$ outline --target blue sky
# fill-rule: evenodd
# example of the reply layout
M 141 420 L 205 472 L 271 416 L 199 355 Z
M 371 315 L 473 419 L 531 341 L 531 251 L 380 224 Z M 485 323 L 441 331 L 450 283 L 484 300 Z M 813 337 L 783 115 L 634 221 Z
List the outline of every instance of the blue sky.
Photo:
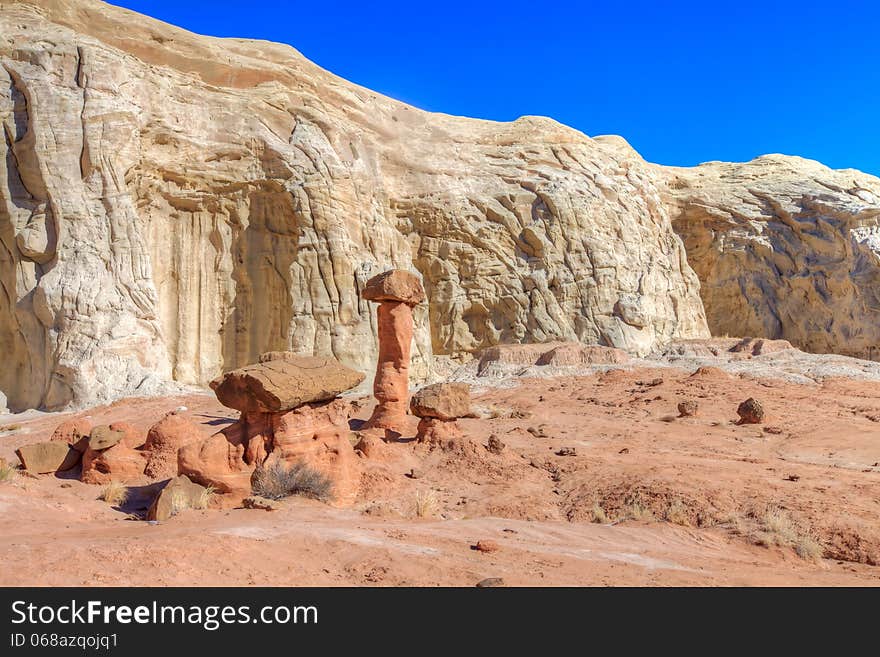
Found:
M 880 2 L 848 0 L 831 2 L 754 0 L 724 1 L 533 1 L 337 2 L 257 0 L 246 1 L 113 0 L 118 4 L 205 35 L 259 38 L 291 44 L 311 60 L 342 77 L 424 109 L 497 120 L 511 120 L 526 114 L 547 115 L 591 135 L 612 133 L 624 136 L 646 159 L 663 164 L 691 165 L 710 160 L 744 161 L 764 153 L 777 152 L 813 158 L 835 168 L 855 167 L 880 176 Z

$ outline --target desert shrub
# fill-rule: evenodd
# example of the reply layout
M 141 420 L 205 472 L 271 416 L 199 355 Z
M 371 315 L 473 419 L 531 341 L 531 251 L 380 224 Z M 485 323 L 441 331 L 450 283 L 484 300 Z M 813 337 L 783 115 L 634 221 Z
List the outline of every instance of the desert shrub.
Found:
M 680 499 L 676 498 L 671 500 L 663 515 L 665 521 L 675 524 L 687 527 L 691 526 L 688 510 L 685 504 Z
M 102 490 L 99 496 L 100 499 L 113 506 L 119 506 L 125 503 L 128 498 L 129 491 L 127 486 L 120 482 L 112 479 Z
M 606 513 L 602 506 L 596 503 L 591 510 L 591 522 L 598 524 L 604 524 L 608 523 L 608 518 Z
M 432 518 L 437 516 L 439 512 L 439 502 L 436 493 L 432 490 L 421 492 L 417 492 L 415 499 L 415 512 L 417 517 L 422 518 Z
M 330 495 L 332 488 L 332 481 L 321 472 L 301 462 L 296 462 L 289 465 L 282 461 L 276 460 L 266 465 L 260 466 L 254 473 L 251 481 L 253 494 L 269 499 L 278 500 L 294 495 L 298 495 L 315 499 L 326 500 Z
M 192 507 L 195 509 L 200 510 L 207 509 L 209 506 L 212 498 L 214 497 L 216 490 L 213 486 L 208 486 L 202 491 L 197 499 L 193 502 Z

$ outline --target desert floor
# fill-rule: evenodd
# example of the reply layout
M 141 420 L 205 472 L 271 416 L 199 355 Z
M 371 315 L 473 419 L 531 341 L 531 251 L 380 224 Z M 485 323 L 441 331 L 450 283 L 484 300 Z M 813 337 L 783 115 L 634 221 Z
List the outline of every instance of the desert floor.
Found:
M 487 577 L 500 577 L 510 585 L 880 585 L 880 383 L 836 378 L 812 385 L 741 377 L 716 369 L 640 368 L 585 376 L 518 380 L 509 386 L 475 390 L 475 417 L 459 421 L 466 439 L 431 449 L 407 439 L 386 445 L 366 459 L 358 503 L 338 509 L 316 501 L 292 498 L 274 512 L 239 509 L 188 511 L 157 525 L 131 517 L 140 501 L 135 494 L 128 508 L 116 509 L 97 499 L 101 488 L 78 482 L 75 472 L 35 477 L 20 475 L 0 486 L 0 585 L 417 585 L 471 586 Z M 12 420 L 19 426 L 0 434 L 0 455 L 15 463 L 15 447 L 47 438 L 63 417 L 90 416 L 93 425 L 125 420 L 146 429 L 171 409 L 184 404 L 190 417 L 212 433 L 237 417 L 207 393 L 129 400 L 75 414 L 24 414 Z M 737 425 L 736 406 L 749 396 L 759 399 L 768 412 L 764 425 Z M 371 399 L 352 398 L 353 428 L 370 413 Z M 690 398 L 700 403 L 697 417 L 678 417 L 677 403 Z M 499 455 L 484 447 L 492 433 L 506 445 Z M 477 541 L 494 541 L 499 549 L 488 553 L 473 549 Z

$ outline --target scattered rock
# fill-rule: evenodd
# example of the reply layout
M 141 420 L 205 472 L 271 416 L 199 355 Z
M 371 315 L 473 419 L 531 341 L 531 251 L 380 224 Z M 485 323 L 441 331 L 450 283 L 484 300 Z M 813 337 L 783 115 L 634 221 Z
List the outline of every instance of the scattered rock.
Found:
M 624 455 L 622 454 L 628 454 L 630 450 L 626 447 L 625 447 L 620 450 L 619 450 L 618 454 Z
M 649 381 L 636 381 L 636 385 L 644 387 L 655 387 L 663 384 L 664 379 L 660 378 L 655 378 Z
M 763 422 L 765 414 L 762 406 L 758 401 L 753 398 L 749 398 L 740 404 L 737 409 L 737 413 L 740 418 L 740 424 L 759 424 Z
M 412 468 L 406 475 L 408 478 L 415 479 L 419 479 L 423 477 L 421 470 L 416 468 Z
M 488 442 L 486 447 L 489 452 L 494 454 L 499 455 L 503 452 L 506 446 L 504 442 L 499 439 L 495 434 L 489 436 Z
M 278 413 L 292 410 L 304 404 L 331 400 L 341 393 L 357 386 L 363 381 L 365 375 L 343 365 L 335 359 L 326 357 L 299 356 L 291 354 L 282 358 L 252 365 L 228 372 L 209 383 L 222 405 L 247 413 Z
M 90 434 L 92 430 L 90 422 L 85 419 L 72 419 L 61 423 L 55 429 L 50 440 L 55 441 L 64 442 L 81 453 L 85 452 L 88 446 Z
M 147 512 L 146 521 L 162 521 L 170 518 L 185 509 L 205 508 L 207 500 L 207 488 L 193 482 L 185 474 L 169 480 L 162 488 Z
M 795 482 L 799 481 L 801 477 L 799 475 L 793 474 L 789 474 L 791 475 L 787 475 L 785 479 L 788 481 Z
M 496 541 L 491 540 L 487 540 L 483 539 L 485 540 L 480 540 L 471 548 L 477 551 L 487 553 L 497 552 L 500 548 Z
M 763 431 L 768 434 L 778 435 L 784 433 L 783 429 L 779 427 L 775 426 L 763 426 Z
M 69 470 L 77 465 L 81 458 L 82 454 L 65 442 L 59 441 L 48 441 L 22 446 L 15 451 L 24 469 L 32 474 L 46 474 Z
M 439 383 L 421 388 L 412 398 L 410 408 L 413 414 L 421 418 L 435 418 L 443 420 L 453 420 L 466 416 L 470 411 L 470 386 L 465 383 Z
M 576 456 L 577 454 L 576 448 L 572 447 L 563 447 L 554 453 L 558 456 Z
M 476 588 L 501 587 L 505 585 L 503 578 L 497 577 L 490 577 L 482 580 L 476 584 Z
M 693 400 L 686 400 L 678 403 L 677 409 L 679 413 L 679 417 L 692 417 L 698 414 L 699 405 L 697 401 Z
M 245 498 L 242 502 L 242 506 L 247 509 L 252 509 L 270 511 L 274 511 L 281 508 L 281 503 L 278 501 L 265 498 L 258 496 L 252 496 Z

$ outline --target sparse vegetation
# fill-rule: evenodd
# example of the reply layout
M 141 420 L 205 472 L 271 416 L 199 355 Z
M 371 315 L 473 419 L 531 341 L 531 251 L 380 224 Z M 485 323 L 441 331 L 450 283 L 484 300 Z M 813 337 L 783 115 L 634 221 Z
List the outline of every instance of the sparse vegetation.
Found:
M 193 503 L 193 508 L 199 510 L 206 509 L 209 507 L 210 503 L 216 492 L 216 489 L 212 486 L 207 486 L 201 493 L 198 499 Z
M 302 462 L 298 462 L 288 465 L 282 461 L 277 460 L 257 469 L 252 478 L 252 489 L 254 494 L 268 499 L 279 500 L 294 495 L 298 495 L 321 500 L 326 500 L 330 495 L 332 488 L 332 483 L 330 479 L 320 472 Z
M 667 522 L 687 527 L 691 526 L 691 523 L 687 508 L 681 499 L 677 498 L 671 500 L 667 508 L 665 509 L 663 517 Z
M 824 550 L 818 542 L 809 532 L 803 531 L 786 510 L 775 506 L 769 506 L 761 512 L 753 512 L 748 515 L 758 526 L 750 532 L 746 531 L 739 532 L 749 536 L 756 544 L 770 547 L 774 546 L 792 548 L 802 559 L 815 560 L 821 558 Z
M 643 503 L 640 495 L 638 493 L 626 499 L 624 505 L 621 507 L 619 521 L 626 520 L 649 521 L 656 519 L 650 507 Z
M 602 506 L 596 503 L 591 510 L 591 522 L 598 524 L 607 524 L 609 520 L 605 511 Z
M 128 498 L 129 491 L 127 486 L 117 480 L 111 480 L 102 490 L 98 498 L 113 506 L 120 506 L 125 503 Z
M 417 517 L 422 518 L 431 518 L 436 517 L 439 513 L 439 502 L 436 493 L 432 490 L 421 492 L 417 492 L 415 500 L 415 512 Z
M 18 468 L 11 464 L 7 463 L 0 458 L 0 483 L 9 482 L 15 480 L 18 476 Z

